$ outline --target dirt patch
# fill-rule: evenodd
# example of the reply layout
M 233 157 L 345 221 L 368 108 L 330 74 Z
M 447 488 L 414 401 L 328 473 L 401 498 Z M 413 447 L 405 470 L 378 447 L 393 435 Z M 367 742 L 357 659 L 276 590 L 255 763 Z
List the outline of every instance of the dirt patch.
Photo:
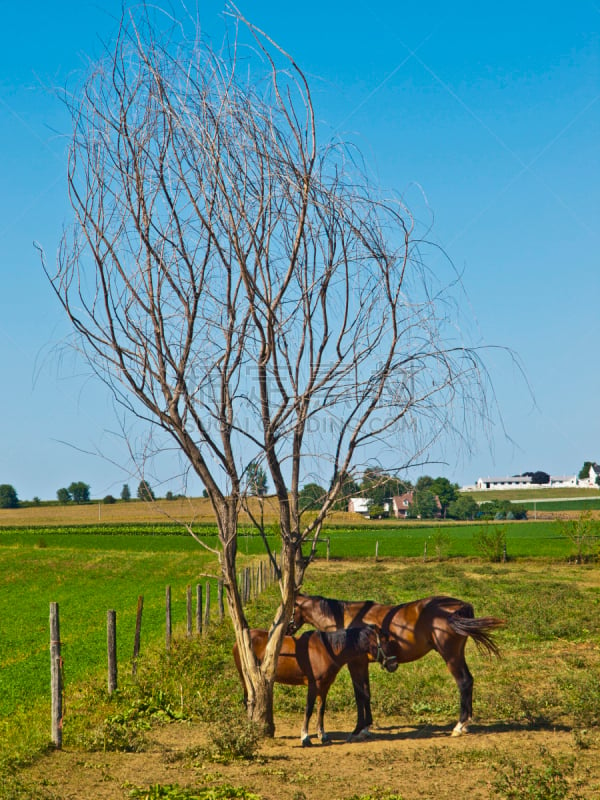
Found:
M 50 796 L 64 800 L 120 800 L 128 797 L 132 787 L 147 787 L 154 784 L 206 787 L 227 784 L 244 787 L 257 793 L 264 800 L 335 800 L 394 792 L 406 800 L 452 800 L 463 795 L 475 800 L 500 797 L 492 785 L 502 770 L 510 772 L 510 764 L 528 764 L 541 773 L 553 758 L 568 778 L 575 796 L 588 799 L 600 797 L 600 734 L 563 729 L 531 730 L 514 725 L 473 726 L 471 732 L 455 739 L 449 735 L 451 727 L 406 727 L 387 717 L 381 727 L 374 726 L 370 740 L 349 744 L 345 741 L 352 724 L 349 717 L 328 717 L 332 745 L 301 748 L 299 736 L 300 719 L 278 719 L 276 737 L 261 744 L 259 757 L 252 762 L 214 763 L 203 759 L 198 750 L 206 741 L 207 729 L 199 724 L 173 724 L 153 731 L 147 751 L 139 754 L 89 753 L 67 749 L 47 755 L 20 776 L 28 785 L 45 786 Z

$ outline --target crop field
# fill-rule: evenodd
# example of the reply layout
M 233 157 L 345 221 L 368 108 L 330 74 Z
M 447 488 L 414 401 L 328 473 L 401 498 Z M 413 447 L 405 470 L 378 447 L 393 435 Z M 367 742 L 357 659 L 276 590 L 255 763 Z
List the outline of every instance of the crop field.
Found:
M 13 509 L 2 509 L 0 515 L 0 528 L 7 526 L 54 526 L 135 524 L 177 525 L 181 523 L 215 523 L 215 516 L 209 500 L 205 498 L 180 498 L 172 501 L 160 500 L 149 502 L 135 500 L 110 504 L 99 502 L 63 505 L 56 503 L 21 507 Z M 264 501 L 264 514 L 267 519 L 275 519 L 276 511 L 275 499 L 267 497 Z M 243 512 L 241 516 L 241 523 L 249 522 L 249 517 Z M 249 497 L 250 506 L 254 505 L 256 512 L 258 501 Z
M 195 739 L 211 738 L 211 727 L 223 720 L 232 732 L 243 715 L 239 705 L 240 691 L 231 659 L 232 633 L 228 622 L 213 625 L 205 637 L 185 639 L 185 586 L 216 580 L 217 558 L 169 525 L 122 524 L 84 527 L 5 527 L 0 533 L 0 600 L 3 610 L 0 634 L 0 786 L 0 798 L 61 798 L 60 793 L 33 794 L 36 773 L 26 770 L 28 760 L 45 749 L 50 737 L 48 627 L 49 602 L 59 602 L 66 688 L 65 748 L 86 764 L 98 747 L 119 750 L 119 735 L 137 743 L 137 722 L 124 722 L 116 735 L 114 719 L 134 719 L 130 709 L 156 704 L 161 719 L 185 717 Z M 539 784 L 544 769 L 556 768 L 574 791 L 570 794 L 514 794 L 510 797 L 592 798 L 600 791 L 600 774 L 588 765 L 600 756 L 600 571 L 596 563 L 569 564 L 572 545 L 555 522 L 524 522 L 499 525 L 329 527 L 319 545 L 319 558 L 307 573 L 304 591 L 396 603 L 440 592 L 472 601 L 477 615 L 497 615 L 508 622 L 497 636 L 504 658 L 490 662 L 469 645 L 469 662 L 476 679 L 476 715 L 482 730 L 523 732 L 568 731 L 577 747 L 561 746 L 559 762 L 538 754 L 527 767 Z M 451 729 L 459 713 L 456 688 L 439 657 L 434 655 L 401 667 L 401 678 L 373 670 L 374 709 L 382 727 L 411 726 L 423 737 L 430 731 Z M 106 610 L 117 610 L 120 691 L 111 699 L 106 694 Z M 303 713 L 304 689 L 276 687 L 276 715 L 285 731 L 288 718 L 295 732 Z M 327 712 L 347 726 L 354 699 L 345 669 L 330 692 Z M 477 551 L 477 534 L 500 529 L 505 535 L 509 562 L 491 564 Z M 267 793 L 263 771 L 255 769 L 253 789 L 261 798 L 301 798 L 275 768 L 280 754 L 272 762 L 278 794 Z M 258 627 L 266 623 L 278 598 L 274 587 L 248 607 L 249 623 Z M 137 597 L 145 596 L 138 680 L 130 678 Z M 167 657 L 164 646 L 165 585 L 171 585 L 175 641 L 173 652 Z M 240 539 L 240 568 L 264 556 L 260 538 L 248 535 Z M 235 758 L 227 768 L 220 762 L 214 782 L 239 784 L 249 768 Z M 335 795 L 317 785 L 303 796 L 308 800 L 361 798 L 349 790 Z M 199 773 L 187 767 L 164 783 L 186 783 Z M 509 757 L 498 752 L 491 758 L 500 774 Z M 206 522 L 201 530 L 208 544 L 215 544 L 214 529 Z M 119 798 L 130 795 L 116 791 L 94 796 Z M 186 798 L 186 794 L 157 793 L 149 796 Z M 84 788 L 72 797 L 93 796 Z M 393 798 L 371 792 L 373 800 Z M 407 799 L 428 794 L 402 794 Z M 176 738 L 187 740 L 180 728 Z
M 437 549 L 442 548 L 446 557 L 470 557 L 480 555 L 475 544 L 481 531 L 500 531 L 506 540 L 508 556 L 516 558 L 533 556 L 568 557 L 570 545 L 561 528 L 560 520 L 476 523 L 383 521 L 366 524 L 330 524 L 323 529 L 317 551 L 320 557 L 326 556 L 328 543 L 331 558 L 363 558 L 376 555 L 394 557 L 435 557 Z M 0 545 L 40 549 L 59 547 L 89 550 L 114 550 L 147 552 L 170 551 L 197 553 L 199 547 L 182 527 L 172 523 L 138 524 L 114 524 L 43 526 L 0 526 Z M 242 554 L 257 555 L 264 552 L 260 537 L 249 527 L 240 531 L 240 550 Z M 217 538 L 216 526 L 212 523 L 195 523 L 193 529 L 210 546 L 216 546 Z M 600 520 L 592 524 L 600 534 Z M 277 546 L 275 535 L 269 537 L 272 545 Z
M 536 501 L 526 500 L 521 503 L 527 510 L 556 512 L 567 511 L 598 511 L 600 508 L 600 498 L 594 497 L 575 499 L 538 500 Z

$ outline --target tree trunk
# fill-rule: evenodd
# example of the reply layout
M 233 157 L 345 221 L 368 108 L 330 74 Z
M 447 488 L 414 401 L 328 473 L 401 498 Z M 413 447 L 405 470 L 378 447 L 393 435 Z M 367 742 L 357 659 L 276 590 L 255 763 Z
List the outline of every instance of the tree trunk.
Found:
M 235 634 L 244 682 L 246 689 L 248 718 L 257 725 L 266 736 L 274 736 L 275 730 L 273 710 L 273 699 L 274 669 L 271 671 L 269 662 L 259 665 L 252 649 L 251 644 L 250 631 L 244 618 L 240 617 L 238 609 L 242 608 L 237 587 L 233 593 L 229 589 L 229 584 L 226 584 L 228 604 Z
M 273 737 L 275 733 L 275 729 L 273 709 L 273 682 L 269 682 L 265 677 L 259 668 L 256 673 L 259 678 L 248 692 L 248 703 L 247 707 L 248 719 L 258 726 L 263 732 L 265 736 Z
M 234 629 L 247 696 L 248 718 L 260 727 L 265 735 L 273 736 L 275 731 L 273 708 L 273 688 L 278 658 L 282 642 L 292 613 L 294 600 L 296 548 L 288 541 L 282 542 L 281 561 L 281 602 L 277 610 L 269 632 L 269 639 L 260 664 L 258 663 L 251 644 L 250 630 L 245 616 L 240 593 L 237 583 L 235 553 L 235 537 L 222 536 L 223 547 L 222 568 L 230 616 Z

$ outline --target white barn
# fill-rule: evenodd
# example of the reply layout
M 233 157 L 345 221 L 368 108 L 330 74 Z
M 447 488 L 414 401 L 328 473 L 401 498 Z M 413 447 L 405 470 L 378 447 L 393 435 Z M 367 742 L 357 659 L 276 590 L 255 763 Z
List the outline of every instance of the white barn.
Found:
M 590 477 L 589 480 L 579 481 L 576 475 L 564 476 L 550 476 L 550 481 L 546 484 L 538 484 L 532 483 L 532 478 L 528 476 L 493 477 L 479 478 L 474 488 L 478 490 L 508 490 L 532 488 L 564 488 L 575 487 L 579 485 L 595 485 L 595 481 L 596 473 L 592 474 L 595 465 L 600 473 L 600 466 L 594 464 L 590 469 Z
M 479 490 L 488 490 L 530 488 L 532 484 L 532 480 L 531 476 L 511 476 L 509 477 L 494 477 L 480 478 L 477 480 L 476 487 Z

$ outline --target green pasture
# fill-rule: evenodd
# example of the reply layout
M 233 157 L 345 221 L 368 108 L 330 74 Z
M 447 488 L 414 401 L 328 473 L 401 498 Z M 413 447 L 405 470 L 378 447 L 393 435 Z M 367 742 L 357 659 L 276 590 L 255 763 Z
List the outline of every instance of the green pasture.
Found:
M 516 503 L 535 500 L 544 501 L 551 498 L 572 499 L 600 498 L 600 492 L 598 487 L 545 487 L 543 488 L 511 489 L 495 490 L 475 490 L 465 493 L 478 502 L 485 502 L 491 500 L 509 500 Z
M 70 537 L 71 546 L 66 545 L 63 537 L 57 535 L 57 542 L 50 539 L 41 547 L 25 533 L 19 544 L 7 545 L 5 537 L 0 537 L 0 604 L 3 610 L 0 628 L 0 718 L 9 715 L 20 707 L 47 695 L 49 683 L 49 603 L 58 601 L 67 681 L 76 681 L 104 667 L 106 647 L 106 611 L 113 608 L 117 613 L 118 652 L 123 664 L 132 656 L 138 595 L 144 596 L 142 645 L 165 634 L 165 585 L 171 585 L 173 621 L 184 624 L 186 617 L 186 585 L 207 582 L 206 573 L 216 574 L 215 558 L 205 555 L 197 546 L 180 552 L 176 546 L 167 551 L 149 549 L 142 553 L 134 540 L 120 547 L 99 547 L 93 536 L 85 545 L 81 537 Z M 174 544 L 184 544 L 175 538 Z
M 406 558 L 436 557 L 436 544 L 443 540 L 444 557 L 470 558 L 481 556 L 476 545 L 478 532 L 500 528 L 505 536 L 509 558 L 527 558 L 531 557 L 568 558 L 572 546 L 563 534 L 560 521 L 517 521 L 481 523 L 457 523 L 447 522 L 399 523 L 391 520 L 375 523 L 365 523 L 354 527 L 329 525 L 323 528 L 317 550 L 318 557 L 326 557 L 328 541 L 330 558 L 367 558 L 375 556 L 376 548 L 379 557 Z M 38 550 L 63 548 L 88 552 L 114 550 L 123 552 L 201 554 L 201 548 L 186 531 L 171 524 L 156 525 L 126 524 L 109 526 L 37 527 L 0 528 L 0 549 L 10 546 Z M 241 555 L 260 555 L 265 552 L 261 537 L 250 529 L 241 532 L 239 550 Z M 216 526 L 202 525 L 193 529 L 211 547 L 217 547 Z M 277 550 L 277 536 L 269 536 L 270 545 Z M 600 535 L 600 521 L 593 522 Z
M 186 587 L 212 580 L 212 597 L 216 599 L 217 560 L 189 536 L 166 526 L 136 526 L 15 529 L 0 530 L 0 601 L 3 611 L 0 623 L 0 765 L 17 753 L 35 752 L 48 743 L 50 732 L 49 603 L 59 602 L 67 708 L 75 714 L 71 698 L 77 687 L 90 684 L 102 692 L 106 684 L 106 611 L 116 610 L 120 685 L 130 675 L 138 595 L 144 596 L 140 670 L 151 669 L 158 653 L 164 655 L 165 587 L 171 585 L 174 634 L 185 640 Z M 318 547 L 318 559 L 307 572 L 305 590 L 336 596 L 398 602 L 433 593 L 448 593 L 470 600 L 478 614 L 495 614 L 508 619 L 507 628 L 500 634 L 505 646 L 518 647 L 558 637 L 571 641 L 592 641 L 600 645 L 600 606 L 597 586 L 574 582 L 598 572 L 596 565 L 576 567 L 567 565 L 572 546 L 555 522 L 502 523 L 510 562 L 493 566 L 480 559 L 475 543 L 479 531 L 499 528 L 494 525 L 381 525 L 370 528 L 326 528 Z M 382 695 L 380 710 L 397 713 L 405 702 L 404 691 L 412 692 L 410 707 L 426 718 L 438 713 L 452 721 L 456 714 L 455 690 L 440 659 L 433 659 L 432 667 L 444 699 L 418 704 L 430 671 L 409 667 L 401 691 Z M 188 690 L 194 713 L 205 715 L 202 697 L 211 695 L 214 709 L 222 706 L 222 691 L 238 704 L 240 692 L 230 662 L 232 635 L 227 623 L 220 634 L 225 643 L 217 655 L 228 676 L 223 685 L 206 676 L 201 691 L 197 686 Z M 247 610 L 252 625 L 266 624 L 278 598 L 274 588 Z M 242 535 L 239 543 L 240 568 L 265 552 L 259 535 Z M 278 703 L 296 713 L 304 704 L 303 692 L 278 687 Z M 331 708 L 346 708 L 350 698 L 345 673 L 331 692 Z M 185 680 L 171 676 L 169 664 L 159 678 L 152 673 L 145 681 L 163 687 L 174 681 L 174 698 Z M 202 531 L 208 544 L 216 545 L 215 531 L 207 526 Z M 435 556 L 441 536 L 444 544 L 443 555 Z M 560 569 L 560 578 L 553 577 L 554 564 Z M 503 669 L 508 687 L 512 678 Z M 326 562 L 328 544 L 331 563 Z
M 173 619 L 177 625 L 185 622 L 186 585 L 206 582 L 206 575 L 217 576 L 216 556 L 206 552 L 188 535 L 167 526 L 128 526 L 109 527 L 9 529 L 0 532 L 0 600 L 3 610 L 0 635 L 0 717 L 10 714 L 21 705 L 48 695 L 48 615 L 50 602 L 59 602 L 64 655 L 68 677 L 75 681 L 104 667 L 106 611 L 113 608 L 117 613 L 118 652 L 124 662 L 132 652 L 138 595 L 144 595 L 142 643 L 159 640 L 164 634 L 165 585 L 172 586 Z M 329 554 L 332 561 L 347 560 L 374 561 L 376 551 L 380 564 L 389 559 L 452 559 L 477 557 L 476 539 L 478 531 L 491 527 L 476 525 L 395 525 L 372 528 L 327 528 L 316 550 L 321 561 Z M 561 534 L 559 525 L 553 522 L 502 524 L 509 559 L 539 557 L 567 560 L 572 544 Z M 240 559 L 264 554 L 263 543 L 259 535 L 240 536 Z M 215 528 L 205 527 L 201 532 L 209 546 L 216 546 Z M 271 539 L 272 546 L 277 549 L 277 540 Z
M 215 560 L 188 537 L 164 533 L 158 535 L 140 530 L 127 533 L 28 530 L 0 532 L 0 598 L 3 610 L 0 635 L 0 799 L 31 797 L 28 786 L 19 779 L 18 766 L 48 745 L 50 734 L 48 615 L 50 601 L 59 601 L 65 668 L 65 701 L 64 746 L 84 752 L 88 749 L 142 748 L 149 723 L 183 717 L 214 730 L 214 748 L 247 746 L 240 687 L 231 656 L 233 633 L 228 622 L 213 625 L 206 637 L 185 638 L 185 589 L 215 572 Z M 507 622 L 497 633 L 502 659 L 485 658 L 469 643 L 467 655 L 475 680 L 475 715 L 480 730 L 571 727 L 581 748 L 593 748 L 600 735 L 600 575 L 597 563 L 575 565 L 567 561 L 569 545 L 554 524 L 517 523 L 504 526 L 512 561 L 491 564 L 473 555 L 473 539 L 479 526 L 450 526 L 451 556 L 422 558 L 423 544 L 438 528 L 423 526 L 368 530 L 328 530 L 331 562 L 321 557 L 308 569 L 304 590 L 329 596 L 367 598 L 394 603 L 445 592 L 472 602 L 476 615 L 495 615 Z M 458 715 L 458 692 L 442 660 L 435 654 L 405 665 L 394 675 L 372 669 L 373 709 L 380 726 L 392 718 L 421 730 L 451 730 Z M 110 699 L 106 692 L 106 610 L 117 610 L 119 691 Z M 304 688 L 276 686 L 275 721 L 283 715 L 301 721 L 305 700 Z M 328 712 L 353 715 L 353 691 L 347 670 L 342 670 L 328 697 Z M 247 607 L 250 624 L 259 628 L 268 624 L 279 597 L 275 586 Z M 144 594 L 144 621 L 137 681 L 131 679 L 131 659 L 137 595 Z M 175 631 L 172 649 L 167 657 L 164 646 L 164 600 L 166 584 L 172 587 Z M 247 536 L 240 542 L 240 567 L 262 551 L 259 537 Z M 584 749 L 576 750 L 573 765 L 582 789 L 591 786 Z M 501 750 L 493 758 L 495 771 L 504 769 Z M 379 544 L 379 561 L 372 556 L 376 540 Z
M 596 510 L 600 510 L 600 498 L 582 498 L 578 500 L 577 499 L 545 500 L 526 500 L 518 503 L 529 511 L 552 511 L 556 512 L 563 511 L 577 511 L 582 512 Z M 511 501 L 516 503 L 519 501 L 513 500 Z
M 442 541 L 444 558 L 472 558 L 480 555 L 476 545 L 478 532 L 501 529 L 505 535 L 508 558 L 544 557 L 549 558 L 568 558 L 571 545 L 561 532 L 560 524 L 553 521 L 545 522 L 522 522 L 458 524 L 439 523 L 410 526 L 388 526 L 367 530 L 344 530 L 326 529 L 318 548 L 319 555 L 326 554 L 326 538 L 330 539 L 330 558 L 358 558 L 375 557 L 376 548 L 379 558 L 436 558 L 436 544 Z

